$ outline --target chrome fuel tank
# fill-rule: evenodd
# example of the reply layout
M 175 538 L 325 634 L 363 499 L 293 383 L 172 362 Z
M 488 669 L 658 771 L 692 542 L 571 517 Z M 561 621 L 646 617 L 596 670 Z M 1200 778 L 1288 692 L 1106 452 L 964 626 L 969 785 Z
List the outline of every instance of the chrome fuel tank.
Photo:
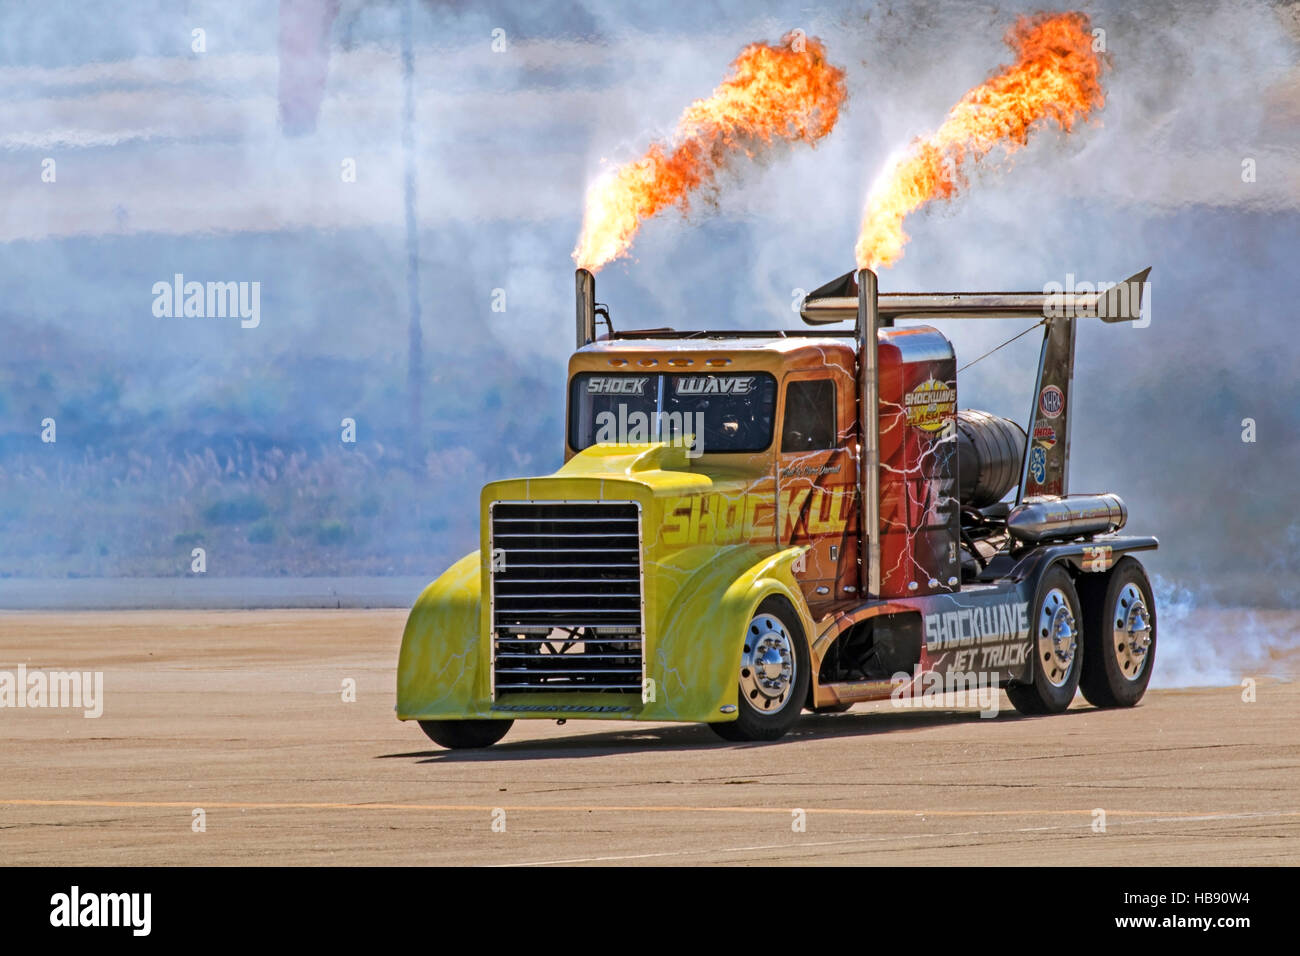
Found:
M 1067 539 L 1085 535 L 1113 532 L 1123 527 L 1127 519 L 1127 508 L 1118 495 L 1108 493 L 1097 495 L 1081 495 L 1062 497 L 1041 496 L 1029 497 L 1007 515 L 1007 529 L 1011 536 L 1023 542 L 1036 543 L 1054 539 Z

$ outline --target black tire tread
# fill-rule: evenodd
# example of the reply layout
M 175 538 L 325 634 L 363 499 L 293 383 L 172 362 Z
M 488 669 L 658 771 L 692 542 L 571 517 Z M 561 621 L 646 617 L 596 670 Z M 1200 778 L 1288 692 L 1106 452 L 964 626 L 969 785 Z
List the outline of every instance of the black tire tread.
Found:
M 478 749 L 490 746 L 501 740 L 513 725 L 513 720 L 484 720 L 427 720 L 419 721 L 420 727 L 432 741 L 447 749 Z
M 1062 565 L 1056 564 L 1047 570 L 1040 579 L 1030 610 L 1031 628 L 1029 638 L 1031 642 L 1030 653 L 1033 679 L 1032 683 L 1010 683 L 1005 688 L 1008 696 L 1018 713 L 1030 716 L 1064 712 L 1073 701 L 1086 657 L 1086 625 L 1083 620 L 1081 599 L 1070 574 Z M 1060 689 L 1053 688 L 1047 683 L 1038 654 L 1036 628 L 1041 604 L 1045 595 L 1055 587 L 1062 588 L 1069 595 L 1073 595 L 1076 626 L 1083 628 L 1084 633 L 1079 636 L 1076 657 L 1070 680 Z
M 1080 594 L 1084 619 L 1085 655 L 1080 690 L 1087 701 L 1099 708 L 1133 707 L 1144 695 L 1154 666 L 1157 638 L 1155 605 L 1150 583 L 1140 562 L 1126 554 L 1116 563 L 1107 575 L 1093 575 L 1086 592 Z M 1109 615 L 1115 593 L 1129 580 L 1137 583 L 1146 600 L 1152 626 L 1152 643 L 1143 673 L 1136 684 L 1124 679 L 1113 665 L 1113 655 L 1109 643 L 1110 628 Z

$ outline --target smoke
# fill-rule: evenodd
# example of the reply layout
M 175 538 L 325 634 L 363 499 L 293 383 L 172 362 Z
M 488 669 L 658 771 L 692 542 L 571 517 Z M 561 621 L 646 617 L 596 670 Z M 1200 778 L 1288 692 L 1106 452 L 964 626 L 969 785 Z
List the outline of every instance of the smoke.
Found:
M 671 144 L 653 143 L 642 157 L 618 168 L 592 185 L 586 199 L 582 234 L 573 255 L 579 267 L 595 271 L 613 259 L 625 256 L 643 222 L 671 205 L 688 211 L 692 194 L 710 183 L 738 152 L 751 156 L 781 142 L 814 144 L 832 131 L 845 96 L 844 71 L 826 62 L 821 41 L 795 30 L 777 44 L 751 43 L 734 59 L 727 78 L 708 98 L 696 100 L 682 113 Z
M 1216 606 L 1199 597 L 1191 588 L 1156 575 L 1151 583 L 1158 612 L 1158 641 L 1151 687 L 1220 686 L 1238 684 L 1245 680 L 1293 679 L 1300 656 L 1300 624 L 1292 614 L 1252 608 Z
M 727 171 L 713 202 L 647 222 L 630 257 L 606 266 L 596 285 L 617 327 L 799 327 L 797 297 L 849 268 L 867 189 L 892 155 L 941 121 L 954 102 L 1007 56 L 1002 35 L 1032 3 L 840 2 L 809 9 L 737 0 L 665 10 L 660 4 L 415 4 L 416 154 L 428 463 L 412 465 L 405 388 L 407 334 L 399 2 L 342 1 L 332 24 L 318 116 L 283 127 L 278 2 L 131 5 L 106 22 L 83 3 L 45 3 L 40 17 L 0 8 L 0 177 L 7 189 L 0 227 L 9 280 L 0 310 L 0 574 L 179 573 L 187 546 L 208 509 L 224 502 L 244 458 L 227 443 L 298 450 L 319 512 L 278 519 L 280 479 L 265 478 L 269 528 L 239 529 L 221 573 L 433 573 L 477 544 L 473 518 L 480 480 L 553 469 L 562 457 L 563 376 L 573 331 L 571 249 L 591 181 L 670 133 L 684 105 L 708 90 L 746 42 L 799 29 L 826 42 L 828 60 L 844 67 L 850 95 L 835 130 L 813 149 Z M 1072 488 L 1119 492 L 1130 506 L 1130 531 L 1158 535 L 1162 550 L 1143 558 L 1164 582 L 1157 680 L 1198 681 L 1284 667 L 1293 636 L 1275 610 L 1300 604 L 1292 477 L 1300 471 L 1300 339 L 1288 327 L 1300 294 L 1300 77 L 1296 7 L 1256 1 L 1127 5 L 1113 0 L 1086 6 L 1112 60 L 1100 125 L 1038 139 L 991 177 L 975 171 L 964 194 L 909 218 L 907 257 L 880 275 L 882 290 L 1041 289 L 1045 282 L 1116 280 L 1153 265 L 1149 328 L 1082 325 L 1077 350 Z M 197 280 L 262 281 L 262 324 L 251 332 L 203 321 L 162 323 L 149 312 L 151 285 L 180 271 Z M 960 403 L 1023 419 L 1031 403 L 1033 335 L 960 374 Z M 960 365 L 1019 331 L 1019 323 L 952 323 Z M 341 458 L 337 428 L 344 415 L 357 419 L 367 458 Z M 59 418 L 59 445 L 44 448 L 34 437 L 47 414 Z M 203 482 L 186 454 L 214 460 Z M 45 158 L 57 162 L 57 183 L 40 181 Z M 206 30 L 206 53 L 191 50 L 193 28 Z
M 857 266 L 869 268 L 891 265 L 901 257 L 907 238 L 903 222 L 910 214 L 938 199 L 950 200 L 959 194 L 970 166 L 985 159 L 996 147 L 1011 153 L 1026 145 L 1043 127 L 1054 125 L 1067 134 L 1105 102 L 1102 78 L 1107 61 L 1101 34 L 1093 32 L 1087 16 L 1076 11 L 1018 19 L 1005 36 L 1015 53 L 1015 63 L 1000 67 L 988 80 L 964 94 L 935 131 L 909 145 L 906 155 L 892 164 L 873 184 L 856 249 Z
M 1072 466 L 1074 490 L 1119 491 L 1130 504 L 1130 531 L 1157 534 L 1163 548 L 1143 559 L 1164 580 L 1158 685 L 1235 681 L 1252 671 L 1294 668 L 1289 618 L 1270 609 L 1296 608 L 1300 570 L 1287 532 L 1291 478 L 1300 466 L 1300 388 L 1293 373 L 1299 340 L 1283 324 L 1300 287 L 1293 261 L 1300 247 L 1295 221 L 1300 199 L 1297 47 L 1294 8 L 1227 3 L 1090 9 L 1114 62 L 1099 126 L 1065 137 L 1043 137 L 995 176 L 974 175 L 967 193 L 909 220 L 909 258 L 880 275 L 883 290 L 1040 289 L 1046 281 L 1117 280 L 1153 265 L 1149 328 L 1085 325 L 1079 332 Z M 758 325 L 766 318 L 797 326 L 789 307 L 795 287 L 810 288 L 852 267 L 853 215 L 873 176 L 899 148 L 941 119 L 953 98 L 985 76 L 1007 21 L 1025 8 L 984 5 L 954 21 L 934 5 L 900 3 L 876 7 L 864 21 L 845 15 L 838 29 L 815 26 L 850 69 L 850 110 L 816 157 L 797 156 L 784 176 L 761 176 L 724 196 L 718 219 L 645 235 L 627 286 L 610 292 L 618 273 L 602 276 L 601 297 L 614 303 L 616 316 L 643 303 L 656 325 L 683 312 L 677 289 L 706 290 L 735 306 L 709 311 L 709 323 Z M 1028 336 L 959 376 L 961 403 L 1024 419 L 1030 405 L 1036 337 Z M 964 363 L 1023 328 L 1015 323 L 970 323 L 945 327 Z M 1256 442 L 1242 441 L 1248 419 L 1259 429 Z

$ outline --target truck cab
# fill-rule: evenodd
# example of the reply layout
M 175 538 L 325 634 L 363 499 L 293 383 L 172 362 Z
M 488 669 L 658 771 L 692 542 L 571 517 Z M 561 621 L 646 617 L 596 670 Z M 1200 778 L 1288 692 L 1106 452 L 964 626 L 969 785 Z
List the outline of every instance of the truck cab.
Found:
M 717 492 L 678 495 L 666 509 L 660 534 L 663 545 L 722 545 L 733 539 L 779 546 L 806 546 L 792 572 L 806 601 L 815 608 L 857 598 L 858 529 L 855 519 L 857 410 L 853 351 L 846 343 L 829 338 L 719 337 L 682 345 L 653 339 L 619 339 L 596 342 L 575 353 L 569 362 L 566 462 L 581 453 L 594 457 L 621 444 L 661 440 L 682 447 L 689 471 L 709 478 L 710 488 L 743 484 L 745 509 L 730 504 Z

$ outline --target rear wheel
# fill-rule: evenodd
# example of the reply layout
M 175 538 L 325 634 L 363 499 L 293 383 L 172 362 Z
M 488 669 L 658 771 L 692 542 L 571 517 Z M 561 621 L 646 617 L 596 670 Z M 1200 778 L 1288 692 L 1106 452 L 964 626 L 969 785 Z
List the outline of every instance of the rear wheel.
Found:
M 751 620 L 744 639 L 739 672 L 737 719 L 731 722 L 711 723 L 710 727 L 722 738 L 733 741 L 775 740 L 787 733 L 798 720 L 808 692 L 810 663 L 803 633 L 793 607 L 782 598 L 774 597 L 762 601 Z
M 1118 561 L 1105 581 L 1104 592 L 1100 582 L 1083 592 L 1083 611 L 1085 626 L 1085 657 L 1080 687 L 1085 698 L 1097 707 L 1132 707 L 1143 697 L 1151 676 L 1156 648 L 1156 621 L 1154 600 L 1145 571 L 1136 559 L 1126 555 Z
M 1080 603 L 1072 579 L 1065 569 L 1058 565 L 1049 569 L 1040 581 L 1029 618 L 1031 631 L 1032 682 L 1008 684 L 1006 691 L 1015 708 L 1022 714 L 1042 714 L 1063 712 L 1072 701 L 1079 684 L 1082 660 L 1086 657 L 1079 633 Z
M 420 727 L 431 740 L 443 747 L 450 749 L 472 749 L 488 747 L 501 740 L 512 726 L 513 720 L 427 720 L 419 722 Z

